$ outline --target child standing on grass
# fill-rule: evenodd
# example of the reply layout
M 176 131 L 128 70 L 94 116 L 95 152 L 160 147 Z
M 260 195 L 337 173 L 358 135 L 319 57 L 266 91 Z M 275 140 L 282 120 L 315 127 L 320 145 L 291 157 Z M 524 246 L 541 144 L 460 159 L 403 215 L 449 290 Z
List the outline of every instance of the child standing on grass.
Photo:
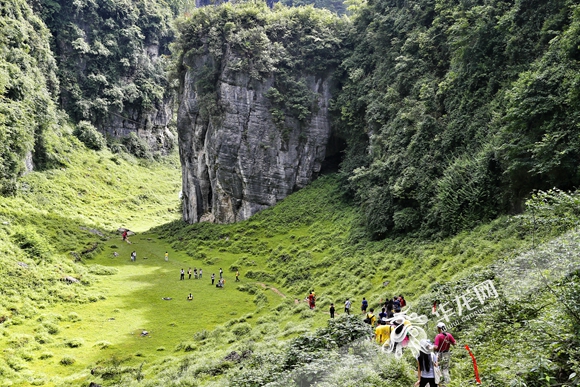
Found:
M 166 250 L 165 255 L 165 257 L 164 258 L 167 263 L 168 261 L 168 253 Z
M 194 268 L 194 279 L 198 279 L 198 273 L 197 268 Z
M 335 308 L 333 303 L 331 303 L 330 306 L 330 318 L 334 318 L 335 316 Z
M 184 278 L 185 272 L 183 268 L 182 267 L 180 274 L 180 280 L 184 280 Z
M 188 272 L 188 279 L 191 279 L 192 272 L 191 267 L 189 267 Z
M 202 279 L 202 270 L 200 267 L 199 272 L 199 279 Z
M 215 273 L 212 273 L 211 278 L 211 284 L 214 285 L 215 277 Z

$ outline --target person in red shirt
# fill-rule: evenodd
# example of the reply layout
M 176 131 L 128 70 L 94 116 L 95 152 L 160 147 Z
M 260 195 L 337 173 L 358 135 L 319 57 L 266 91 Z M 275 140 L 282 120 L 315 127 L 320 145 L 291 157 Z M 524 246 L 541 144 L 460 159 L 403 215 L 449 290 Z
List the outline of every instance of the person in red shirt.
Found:
M 434 342 L 434 350 L 438 355 L 438 363 L 443 375 L 443 380 L 438 386 L 443 387 L 450 382 L 450 375 L 449 371 L 450 365 L 450 349 L 451 345 L 456 345 L 456 341 L 452 335 L 446 331 L 446 327 L 443 322 L 439 322 L 437 325 L 438 334 L 436 336 Z
M 315 307 L 315 296 L 313 291 L 309 293 L 308 300 L 310 309 L 314 309 Z

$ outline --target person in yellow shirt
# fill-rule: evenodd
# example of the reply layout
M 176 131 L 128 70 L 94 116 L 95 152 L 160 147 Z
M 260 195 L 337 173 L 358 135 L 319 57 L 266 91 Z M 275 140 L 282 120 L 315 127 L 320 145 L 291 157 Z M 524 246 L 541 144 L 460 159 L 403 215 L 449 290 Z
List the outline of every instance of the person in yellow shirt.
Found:
M 374 314 L 374 310 L 372 307 L 369 312 L 369 313 L 366 314 L 366 318 L 363 321 L 369 324 L 373 327 L 375 326 L 376 322 L 376 317 Z
M 390 340 L 391 331 L 392 329 L 391 325 L 387 324 L 387 323 L 386 319 L 381 319 L 380 321 L 379 319 L 379 324 L 375 330 L 375 337 L 377 344 L 382 345 L 386 342 Z

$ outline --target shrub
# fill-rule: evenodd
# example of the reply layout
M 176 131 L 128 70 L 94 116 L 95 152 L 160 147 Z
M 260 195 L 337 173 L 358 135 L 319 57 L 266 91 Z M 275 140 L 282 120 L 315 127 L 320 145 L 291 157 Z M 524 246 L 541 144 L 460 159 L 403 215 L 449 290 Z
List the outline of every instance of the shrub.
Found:
M 112 267 L 108 267 L 100 265 L 91 265 L 89 268 L 89 273 L 95 274 L 98 275 L 113 275 L 118 273 L 120 271 L 116 268 Z
M 197 332 L 194 334 L 194 339 L 198 341 L 202 341 L 209 337 L 209 332 L 206 330 L 202 330 Z
M 19 358 L 14 356 L 9 356 L 6 360 L 7 365 L 15 371 L 21 371 L 25 369 L 26 365 L 23 360 Z
M 8 341 L 8 343 L 11 347 L 20 348 L 25 346 L 30 342 L 32 341 L 32 336 L 24 334 L 14 334 L 16 335 L 11 335 Z
M 268 304 L 268 299 L 264 294 L 260 292 L 261 293 L 257 293 L 253 301 L 256 306 L 260 307 L 261 306 L 266 306 L 264 305 Z
M 123 145 L 127 148 L 128 152 L 139 158 L 148 159 L 152 158 L 152 157 L 149 145 L 141 138 L 137 136 L 133 131 L 129 136 L 122 139 Z
M 47 333 L 43 332 L 40 332 L 35 335 L 35 340 L 40 344 L 47 344 L 53 342 L 53 340 Z
M 84 344 L 84 340 L 81 338 L 73 338 L 75 339 L 70 339 L 66 340 L 64 344 L 68 347 L 71 348 L 77 348 L 83 345 Z
M 113 344 L 109 342 L 104 340 L 102 340 L 95 343 L 95 346 L 100 348 L 101 349 L 106 349 L 110 347 Z
M 251 325 L 247 323 L 242 323 L 234 326 L 232 330 L 231 330 L 233 334 L 237 336 L 239 338 L 251 332 Z
M 55 355 L 53 353 L 49 352 L 44 352 L 40 354 L 39 359 L 44 360 L 50 358 L 51 358 Z
M 181 351 L 188 352 L 195 351 L 198 347 L 197 343 L 193 342 L 180 342 L 176 347 L 176 351 Z
M 59 363 L 62 365 L 66 366 L 74 364 L 76 361 L 77 360 L 73 357 L 69 356 L 64 356 L 60 361 Z
M 259 270 L 255 271 L 248 271 L 245 276 L 248 278 L 266 282 L 275 280 L 275 276 L 270 273 L 264 271 L 260 271 Z
M 51 262 L 52 250 L 49 243 L 43 237 L 38 234 L 34 228 L 30 226 L 23 227 L 17 226 L 14 230 L 12 237 L 17 245 L 29 255 L 33 259 L 37 261 L 44 261 Z
M 106 141 L 104 138 L 90 122 L 86 121 L 81 121 L 77 124 L 73 133 L 87 148 L 95 150 L 100 150 L 106 147 Z
M 48 333 L 52 335 L 58 334 L 60 330 L 59 326 L 55 324 L 48 322 L 44 322 L 43 325 L 47 330 Z

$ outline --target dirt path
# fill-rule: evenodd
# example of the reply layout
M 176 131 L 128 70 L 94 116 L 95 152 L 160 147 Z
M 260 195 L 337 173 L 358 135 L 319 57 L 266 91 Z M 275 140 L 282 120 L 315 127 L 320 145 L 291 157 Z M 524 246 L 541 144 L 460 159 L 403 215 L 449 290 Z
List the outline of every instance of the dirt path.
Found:
M 276 288 L 272 287 L 268 287 L 266 284 L 262 283 L 258 283 L 261 287 L 265 289 L 267 288 L 271 290 L 275 293 L 282 297 L 282 298 L 286 298 L 286 295 L 285 295 Z

